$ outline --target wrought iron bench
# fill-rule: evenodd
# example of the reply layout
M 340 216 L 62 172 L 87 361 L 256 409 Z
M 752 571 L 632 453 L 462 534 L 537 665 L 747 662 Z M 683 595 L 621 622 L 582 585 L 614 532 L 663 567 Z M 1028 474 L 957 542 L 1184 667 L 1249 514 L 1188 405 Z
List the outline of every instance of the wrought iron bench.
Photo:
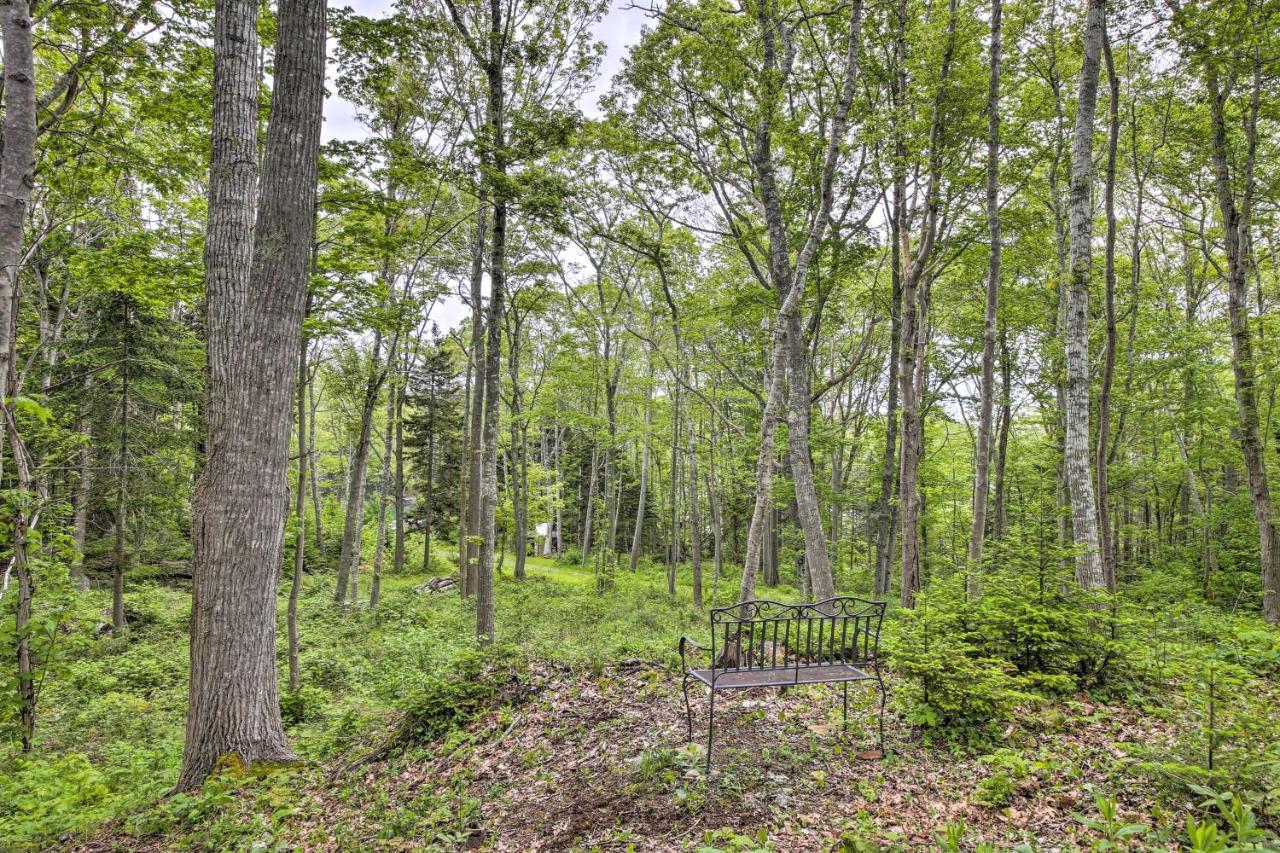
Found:
M 686 706 L 689 742 L 693 740 L 692 709 L 689 699 L 689 686 L 697 681 L 709 688 L 709 719 L 706 763 L 708 775 L 711 769 L 715 700 L 717 691 L 767 687 L 781 688 L 820 683 L 840 683 L 843 691 L 843 722 L 847 722 L 849 683 L 870 682 L 880 691 L 878 726 L 881 753 L 884 748 L 884 708 L 887 695 L 878 662 L 878 645 L 886 603 L 851 597 L 838 597 L 812 603 L 785 604 L 767 600 L 757 600 L 711 610 L 711 664 L 709 668 L 690 668 L 686 655 L 691 650 L 706 650 L 688 637 L 681 637 L 679 647 L 684 675 L 682 687 Z

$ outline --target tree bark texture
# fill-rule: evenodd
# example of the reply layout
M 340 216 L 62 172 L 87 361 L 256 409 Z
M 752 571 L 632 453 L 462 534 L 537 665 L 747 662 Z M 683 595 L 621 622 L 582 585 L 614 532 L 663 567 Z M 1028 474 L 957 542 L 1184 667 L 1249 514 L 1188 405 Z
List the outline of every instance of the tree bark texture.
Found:
M 1072 141 L 1069 211 L 1070 233 L 1070 279 L 1066 310 L 1066 390 L 1064 455 L 1066 482 L 1070 498 L 1076 581 L 1083 589 L 1103 589 L 1106 583 L 1101 562 L 1097 507 L 1091 467 L 1089 416 L 1090 390 L 1088 320 L 1092 257 L 1093 213 L 1093 138 L 1101 55 L 1105 30 L 1106 0 L 1090 0 L 1085 26 L 1084 53 Z
M 258 214 L 254 222 L 257 96 L 257 4 L 244 0 L 219 0 L 216 7 L 213 157 L 210 180 L 210 214 L 206 242 L 208 341 L 206 397 L 207 458 L 195 498 L 190 688 L 183 761 L 177 788 L 195 788 L 220 765 L 293 760 L 280 719 L 276 662 L 276 601 L 288 493 L 289 441 L 296 370 L 315 221 L 316 175 L 322 117 L 325 65 L 325 0 L 282 0 L 279 11 L 274 84 Z

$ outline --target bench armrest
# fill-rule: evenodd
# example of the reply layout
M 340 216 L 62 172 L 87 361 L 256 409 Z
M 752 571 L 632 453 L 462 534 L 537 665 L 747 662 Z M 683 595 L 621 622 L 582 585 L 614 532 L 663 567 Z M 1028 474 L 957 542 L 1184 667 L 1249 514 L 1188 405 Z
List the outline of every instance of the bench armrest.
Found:
M 686 636 L 682 636 L 679 641 L 678 648 L 681 658 L 683 669 L 687 670 L 688 666 L 686 660 L 686 649 L 687 647 L 694 651 L 702 651 L 703 647 L 692 639 Z

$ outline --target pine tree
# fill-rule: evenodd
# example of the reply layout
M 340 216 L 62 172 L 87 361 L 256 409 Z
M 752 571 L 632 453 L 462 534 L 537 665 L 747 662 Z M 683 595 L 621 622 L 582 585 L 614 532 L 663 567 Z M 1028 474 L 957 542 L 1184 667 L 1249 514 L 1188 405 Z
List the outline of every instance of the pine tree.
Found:
M 453 348 L 442 338 L 438 328 L 433 325 L 431 346 L 412 377 L 408 399 L 409 413 L 405 419 L 405 444 L 410 451 L 414 483 L 419 497 L 409 518 L 424 534 L 423 570 L 430 572 L 431 541 L 442 522 L 457 516 L 462 467 L 466 454 L 462 439 L 463 394 L 460 371 Z

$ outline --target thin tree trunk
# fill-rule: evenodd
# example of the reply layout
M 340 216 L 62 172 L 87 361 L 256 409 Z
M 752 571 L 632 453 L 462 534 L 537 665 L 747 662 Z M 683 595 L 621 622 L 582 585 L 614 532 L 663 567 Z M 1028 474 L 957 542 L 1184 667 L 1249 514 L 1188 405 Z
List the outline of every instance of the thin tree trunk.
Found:
M 773 363 L 770 370 L 769 390 L 761 420 L 761 436 L 756 469 L 755 496 L 751 521 L 748 529 L 745 562 L 740 587 L 739 602 L 749 601 L 755 598 L 756 576 L 761 566 L 767 513 L 771 510 L 774 460 L 774 441 L 785 381 L 785 327 L 779 325 L 773 340 Z
M 475 352 L 473 348 L 468 354 L 465 376 L 462 412 L 461 438 L 460 445 L 465 449 L 467 454 L 459 470 L 459 508 L 457 532 L 458 538 L 458 556 L 459 574 L 457 586 L 461 597 L 467 598 L 469 533 L 474 517 L 469 513 L 470 479 L 470 446 L 472 430 L 476 428 L 471 419 L 472 411 L 472 386 Z
M 1002 323 L 999 332 L 999 343 L 1001 355 L 1001 405 L 996 454 L 996 473 L 994 507 L 993 537 L 995 541 L 1003 541 L 1007 527 L 1007 501 L 1006 468 L 1007 452 L 1012 416 L 1012 362 L 1006 329 Z
M 293 571 L 287 610 L 287 628 L 288 684 L 290 692 L 297 692 L 300 687 L 299 658 L 298 608 L 305 558 L 306 524 L 305 503 L 308 474 L 307 427 L 308 341 L 304 333 L 300 342 L 296 398 L 298 465 L 295 495 L 295 513 L 296 527 L 294 544 L 295 550 Z M 311 300 L 308 294 L 303 317 L 310 312 Z
M 896 503 L 893 498 L 897 488 L 899 473 L 898 441 L 899 367 L 902 328 L 902 286 L 900 257 L 901 243 L 897 236 L 897 216 L 891 218 L 891 309 L 890 352 L 887 371 L 888 388 L 887 393 L 885 439 L 880 475 L 880 489 L 875 512 L 876 520 L 875 533 L 876 537 L 875 560 L 873 575 L 873 594 L 878 598 L 885 598 L 890 592 L 894 554 L 894 539 L 896 528 Z
M 689 425 L 688 456 L 689 464 L 688 481 L 690 524 L 690 546 L 692 577 L 692 593 L 694 608 L 701 609 L 703 605 L 702 574 L 702 532 L 698 502 L 698 493 L 697 458 L 693 426 L 692 421 Z
M 120 410 L 121 424 L 117 459 L 115 507 L 115 533 L 112 584 L 112 627 L 114 633 L 121 634 L 126 628 L 124 605 L 124 577 L 129 557 L 127 549 L 127 500 L 129 476 L 130 432 L 130 402 L 132 354 L 130 345 L 132 334 L 132 307 L 126 304 L 124 310 L 124 327 L 121 331 L 123 342 L 123 355 L 121 365 L 121 405 Z
M 653 360 L 650 354 L 646 390 L 646 402 L 644 428 L 641 439 L 640 475 L 638 501 L 630 553 L 630 571 L 637 571 L 640 554 L 648 488 L 649 457 L 650 451 L 650 433 L 652 428 L 653 412 L 651 399 L 653 374 Z
M 506 236 L 509 190 L 505 184 L 506 169 L 504 52 L 506 23 L 499 0 L 491 0 L 487 58 L 484 62 L 488 95 L 486 132 L 488 145 L 485 158 L 493 174 L 485 177 L 493 204 L 493 216 L 490 267 L 491 294 L 487 322 L 484 387 L 483 480 L 481 498 L 481 532 L 483 538 L 476 586 L 477 610 L 477 637 L 482 645 L 493 643 L 495 629 L 494 578 L 494 552 L 496 547 L 497 467 L 497 435 L 500 399 L 501 339 L 506 281 Z
M 297 360 L 315 221 L 315 190 L 322 115 L 326 41 L 324 0 L 282 0 L 279 8 L 273 89 L 258 216 L 253 216 L 258 104 L 256 4 L 242 0 L 218 0 L 215 13 L 214 141 L 206 247 L 208 334 L 206 395 L 207 459 L 195 498 L 190 687 L 183 762 L 177 786 L 180 791 L 197 787 L 220 765 L 250 766 L 262 761 L 293 761 L 280 716 L 276 659 L 276 603 L 285 516 L 288 511 L 289 435 Z
M 431 550 L 435 505 L 435 431 L 434 423 L 428 437 L 426 487 L 423 504 L 424 514 L 423 529 L 424 539 L 423 562 L 423 574 L 431 574 Z
M 1091 475 L 1089 413 L 1090 389 L 1088 313 L 1092 258 L 1093 210 L 1093 137 L 1100 64 L 1105 28 L 1106 0 L 1090 0 L 1085 28 L 1084 53 L 1072 142 L 1070 201 L 1070 289 L 1067 302 L 1066 351 L 1066 423 L 1064 451 L 1067 487 L 1070 495 L 1073 543 L 1076 549 L 1076 582 L 1084 589 L 1101 589 L 1107 586 L 1100 555 L 1099 526 L 1093 479 Z
M 512 311 L 508 360 L 511 383 L 510 427 L 511 443 L 510 451 L 511 463 L 508 479 L 509 492 L 512 501 L 514 529 L 513 533 L 514 573 L 516 580 L 524 580 L 528 534 L 527 529 L 527 427 L 521 421 L 523 413 L 519 356 L 522 319 L 518 313 Z
M 989 60 L 986 212 L 990 244 L 985 299 L 983 344 L 981 368 L 980 412 L 976 449 L 974 489 L 967 569 L 967 593 L 973 599 L 981 592 L 982 558 L 987 526 L 990 457 L 995 389 L 994 369 L 1001 260 L 1001 238 L 999 212 L 999 159 L 1000 135 L 999 90 L 1000 84 L 1002 0 L 993 0 L 991 14 Z
M 709 508 L 711 513 L 713 540 L 713 557 L 714 563 L 711 596 L 711 602 L 713 607 L 717 599 L 719 582 L 723 569 L 723 535 L 722 510 L 715 475 L 715 438 L 716 430 L 713 422 L 710 435 L 708 467 L 706 473 L 706 484 Z
M 323 528 L 322 505 L 320 497 L 318 477 L 318 459 L 316 439 L 316 427 L 318 407 L 318 401 L 315 391 L 315 376 L 309 374 L 307 388 L 310 414 L 307 439 L 307 451 L 310 458 L 309 474 L 317 551 L 322 561 L 327 561 Z
M 555 506 L 553 532 L 553 549 L 558 554 L 564 547 L 563 540 L 562 474 L 562 443 L 564 436 L 564 428 L 557 424 L 555 428 L 555 438 L 553 450 L 554 467 L 553 490 L 553 495 Z
M 387 412 L 387 422 L 384 438 L 378 500 L 378 513 L 375 551 L 370 596 L 370 608 L 376 607 L 379 602 L 382 570 L 386 547 L 387 518 L 386 514 L 391 474 L 391 457 L 394 450 L 394 430 L 396 406 L 396 390 L 393 384 L 388 393 Z M 389 361 L 394 360 L 394 353 Z
M 1214 60 L 1205 61 L 1205 73 L 1212 120 L 1212 157 L 1228 264 L 1228 304 L 1233 351 L 1233 374 L 1239 421 L 1239 435 L 1259 537 L 1261 576 L 1263 593 L 1262 616 L 1268 623 L 1280 623 L 1280 536 L 1277 532 L 1259 425 L 1254 354 L 1248 314 L 1248 280 L 1250 269 L 1251 226 L 1257 139 L 1257 123 L 1260 110 L 1261 70 L 1255 53 L 1255 67 L 1246 121 L 1246 146 L 1242 198 L 1237 206 L 1230 169 L 1231 155 L 1227 135 L 1225 95 L 1221 89 Z
M 677 567 L 681 560 L 681 541 L 679 511 L 679 463 L 681 439 L 681 386 L 677 375 L 683 375 L 684 367 L 680 364 L 681 354 L 677 350 L 677 367 L 673 373 L 671 455 L 669 494 L 670 500 L 670 518 L 671 534 L 668 565 L 668 581 L 669 593 L 674 597 L 676 593 L 676 577 Z
M 381 365 L 381 330 L 375 330 L 372 346 L 372 360 L 362 406 L 359 437 L 353 452 L 350 468 L 344 528 L 334 600 L 340 604 L 344 602 L 350 584 L 349 594 L 353 604 L 358 603 L 358 584 L 361 560 L 363 523 L 368 456 L 371 444 L 374 414 L 385 375 Z
M 586 567 L 589 561 L 589 556 L 592 547 L 593 525 L 599 465 L 599 447 L 593 443 L 590 469 L 586 499 L 584 503 L 585 510 L 580 547 L 582 553 L 581 566 Z
M 604 487 L 605 501 L 604 506 L 606 527 L 604 547 L 611 560 L 616 557 L 617 544 L 616 536 L 617 498 L 616 490 L 617 468 L 617 408 L 618 374 L 611 374 L 606 377 L 605 388 L 607 427 L 607 443 L 604 456 Z M 608 351 L 606 349 L 605 368 L 609 369 Z
M 406 527 L 405 510 L 404 432 L 403 415 L 409 361 L 405 361 L 405 369 L 393 388 L 395 398 L 394 415 L 394 485 L 393 510 L 395 522 L 394 533 L 393 573 L 398 574 L 404 572 Z
M 1106 221 L 1104 281 L 1105 285 L 1104 308 L 1106 335 L 1102 381 L 1098 404 L 1099 419 L 1095 459 L 1097 488 L 1099 543 L 1104 581 L 1108 591 L 1114 593 L 1116 589 L 1115 558 L 1111 533 L 1108 476 L 1111 411 L 1110 407 L 1115 365 L 1117 337 L 1115 305 L 1116 272 L 1115 267 L 1116 224 L 1115 203 L 1116 161 L 1120 127 L 1119 117 L 1120 83 L 1115 71 L 1109 37 L 1104 29 L 1103 51 L 1110 90 L 1108 140 L 1104 185 L 1104 206 Z
M 80 591 L 87 591 L 91 585 L 83 569 L 87 532 L 88 513 L 93 477 L 91 448 L 92 434 L 88 423 L 82 417 L 80 427 L 81 443 L 77 453 L 77 469 L 78 473 L 73 501 L 73 536 L 76 549 L 71 570 L 72 581 Z
M 485 356 L 485 327 L 482 292 L 483 262 L 489 218 L 485 194 L 482 189 L 480 208 L 477 212 L 476 232 L 473 239 L 470 287 L 472 310 L 471 346 L 472 362 L 469 469 L 464 549 L 460 554 L 461 567 L 460 590 L 464 598 L 474 594 L 480 548 L 475 539 L 481 529 L 481 500 L 484 454 L 483 447 L 486 361 Z

